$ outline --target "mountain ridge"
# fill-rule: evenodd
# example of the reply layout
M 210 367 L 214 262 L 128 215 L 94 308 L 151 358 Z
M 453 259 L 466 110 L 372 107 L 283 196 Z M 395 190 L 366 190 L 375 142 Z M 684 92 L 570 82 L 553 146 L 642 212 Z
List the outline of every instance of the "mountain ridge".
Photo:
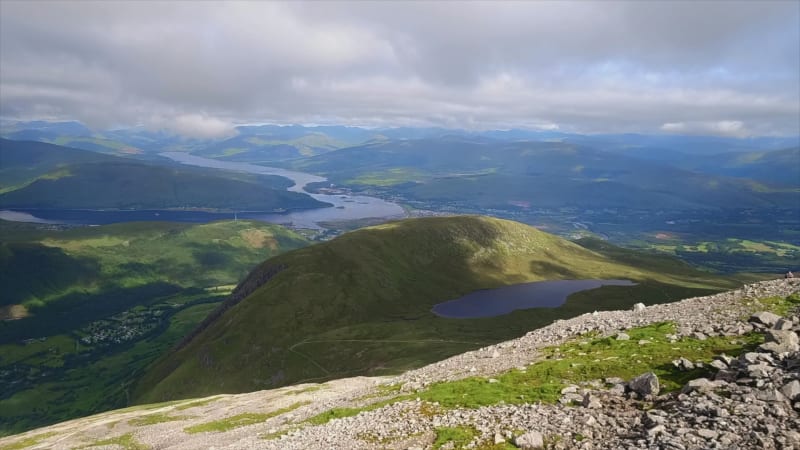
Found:
M 670 258 L 648 257 L 657 270 L 642 269 L 643 260 L 626 262 L 627 252 L 610 257 L 516 222 L 477 216 L 460 216 L 443 218 L 408 219 L 351 232 L 333 240 L 271 258 L 252 271 L 240 285 L 246 285 L 277 268 L 284 267 L 248 297 L 231 308 L 185 346 L 162 359 L 139 381 L 132 397 L 141 401 L 158 401 L 202 394 L 251 390 L 263 384 L 277 386 L 309 379 L 328 379 L 352 374 L 379 373 L 416 366 L 493 340 L 506 333 L 523 333 L 531 326 L 585 311 L 586 303 L 568 300 L 562 308 L 518 311 L 500 318 L 456 320 L 441 319 L 430 312 L 432 306 L 475 290 L 546 279 L 625 278 L 640 282 L 634 287 L 607 287 L 574 296 L 593 300 L 596 307 L 609 308 L 633 304 L 637 296 L 649 296 L 655 301 L 670 301 L 692 292 L 701 293 L 730 286 L 731 281 L 695 270 Z M 421 348 L 413 342 L 440 338 L 446 342 L 435 348 Z M 317 343 L 335 339 L 344 342 L 333 349 Z M 409 341 L 389 347 L 378 344 L 386 340 Z

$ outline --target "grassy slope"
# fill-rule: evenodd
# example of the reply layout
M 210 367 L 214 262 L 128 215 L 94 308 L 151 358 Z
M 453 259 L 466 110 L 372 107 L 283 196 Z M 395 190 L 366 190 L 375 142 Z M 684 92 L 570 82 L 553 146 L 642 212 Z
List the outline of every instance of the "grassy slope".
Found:
M 613 248 L 595 252 L 519 223 L 480 217 L 454 217 L 408 220 L 355 231 L 329 242 L 302 249 L 268 260 L 250 274 L 252 280 L 277 267 L 286 268 L 233 308 L 180 351 L 162 358 L 138 384 L 134 397 L 141 402 L 268 388 L 294 382 L 325 379 L 365 373 L 380 374 L 416 366 L 492 342 L 507 339 L 562 318 L 594 310 L 628 307 L 637 301 L 665 302 L 732 286 L 729 282 L 692 269 L 674 259 L 646 256 L 632 259 L 628 253 L 613 259 Z M 524 310 L 496 318 L 460 320 L 438 318 L 429 311 L 433 305 L 478 289 L 536 280 L 609 277 L 635 279 L 641 284 L 632 288 L 608 287 L 576 294 L 561 308 Z
M 23 304 L 31 316 L 24 319 L 0 323 L 0 421 L 0 434 L 125 405 L 127 386 L 139 370 L 173 345 L 200 322 L 222 299 L 221 295 L 248 272 L 255 264 L 281 252 L 307 245 L 307 241 L 295 233 L 276 225 L 246 221 L 201 224 L 141 222 L 56 231 L 30 225 L 0 221 L 0 285 L 4 286 L 0 308 L 5 304 Z M 143 340 L 108 347 L 77 344 L 85 332 L 79 329 L 118 313 L 143 308 L 158 308 L 171 318 Z M 44 339 L 23 345 L 22 339 Z M 215 286 L 223 286 L 218 294 Z
M 54 172 L 71 164 L 77 164 L 95 162 L 107 162 L 117 160 L 112 157 L 87 151 L 37 142 L 19 141 L 0 139 L 0 193 L 21 187 L 43 175 Z

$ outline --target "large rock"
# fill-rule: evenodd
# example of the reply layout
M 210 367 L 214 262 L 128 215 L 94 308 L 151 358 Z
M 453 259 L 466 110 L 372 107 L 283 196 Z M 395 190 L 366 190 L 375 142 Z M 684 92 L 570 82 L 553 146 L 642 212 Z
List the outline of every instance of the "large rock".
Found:
M 632 391 L 642 396 L 658 395 L 660 388 L 658 377 L 652 372 L 648 372 L 631 380 L 628 384 L 628 388 Z
M 762 311 L 753 314 L 749 319 L 749 322 L 759 324 L 765 325 L 771 328 L 781 317 L 773 313 L 766 311 Z
M 514 439 L 514 444 L 521 449 L 525 450 L 529 450 L 540 449 L 544 447 L 544 442 L 542 434 L 536 431 L 530 431 Z
M 760 349 L 778 354 L 800 351 L 800 340 L 795 332 L 788 330 L 768 330 L 766 334 L 766 342 L 760 346 Z
M 643 303 L 635 303 L 632 308 L 633 312 L 639 312 L 644 311 L 646 307 L 645 306 Z

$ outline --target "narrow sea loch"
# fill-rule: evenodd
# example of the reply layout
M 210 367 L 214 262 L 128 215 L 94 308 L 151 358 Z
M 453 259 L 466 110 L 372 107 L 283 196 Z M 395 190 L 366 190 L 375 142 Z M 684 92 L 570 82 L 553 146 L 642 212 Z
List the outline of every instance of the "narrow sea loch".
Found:
M 451 318 L 483 318 L 504 315 L 516 310 L 535 308 L 554 308 L 563 305 L 571 294 L 604 286 L 633 286 L 637 284 L 629 280 L 611 279 L 586 279 L 584 280 L 553 280 L 518 284 L 491 289 L 478 290 L 456 299 L 437 304 L 432 308 L 432 312 L 440 317 Z

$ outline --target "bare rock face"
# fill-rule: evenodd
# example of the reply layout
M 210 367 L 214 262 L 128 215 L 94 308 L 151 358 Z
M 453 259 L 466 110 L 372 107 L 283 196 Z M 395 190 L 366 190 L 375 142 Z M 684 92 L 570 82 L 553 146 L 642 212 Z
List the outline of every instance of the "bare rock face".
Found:
M 658 377 L 652 372 L 648 372 L 631 380 L 628 384 L 628 388 L 632 391 L 644 397 L 658 395 L 660 388 Z

